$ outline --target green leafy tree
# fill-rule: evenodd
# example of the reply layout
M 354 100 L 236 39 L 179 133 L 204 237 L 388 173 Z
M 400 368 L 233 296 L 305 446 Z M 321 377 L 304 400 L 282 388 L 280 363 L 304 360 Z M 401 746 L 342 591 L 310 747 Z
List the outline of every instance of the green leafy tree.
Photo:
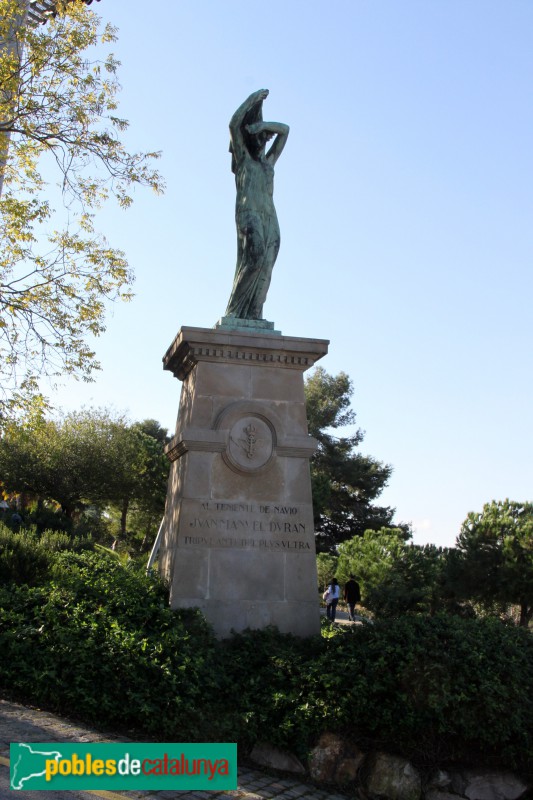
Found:
M 469 513 L 463 524 L 457 540 L 457 548 L 461 557 L 461 570 L 460 581 L 463 594 L 477 601 L 488 610 L 498 604 L 502 610 L 511 605 L 519 606 L 520 612 L 519 625 L 527 627 L 533 615 L 533 504 L 513 502 L 508 499 L 485 504 L 481 513 Z
M 467 615 L 469 610 L 458 603 L 448 575 L 449 562 L 454 553 L 450 549 L 438 547 L 432 544 L 420 545 L 409 544 L 404 547 L 397 559 L 393 561 L 383 580 L 368 593 L 367 604 L 379 617 L 397 617 L 409 615 L 432 615 L 444 611 Z
M 89 501 L 101 501 L 107 496 L 115 465 L 112 457 L 113 421 L 106 412 L 82 412 L 69 414 L 59 419 L 46 419 L 42 413 L 37 413 L 22 423 L 13 420 L 5 424 L 0 442 L 0 467 L 4 488 L 10 492 L 24 493 L 56 502 L 66 517 L 73 518 Z
M 338 548 L 339 554 L 336 576 L 344 583 L 352 572 L 359 580 L 364 597 L 364 605 L 379 617 L 395 618 L 413 615 L 433 615 L 444 611 L 465 617 L 475 616 L 470 604 L 461 603 L 458 590 L 459 554 L 455 548 L 443 548 L 432 544 L 416 545 L 406 540 L 404 531 L 400 528 L 394 529 L 386 528 L 379 531 L 368 530 L 362 535 L 341 543 Z
M 124 416 L 112 416 L 106 410 L 93 410 L 70 413 L 58 419 L 46 419 L 43 414 L 36 414 L 23 424 L 14 420 L 7 422 L 0 440 L 0 470 L 4 489 L 10 492 L 22 492 L 59 504 L 64 515 L 70 519 L 75 518 L 89 505 L 105 510 L 111 504 L 119 509 L 119 534 L 125 537 L 130 509 L 144 513 L 144 523 L 152 527 L 160 519 L 164 505 L 168 463 L 163 454 L 163 429 L 152 420 L 131 425 Z M 156 433 L 157 438 L 145 432 L 142 425 Z
M 363 535 L 357 535 L 352 538 L 341 543 L 338 548 L 339 555 L 337 569 L 337 575 L 339 582 L 344 583 L 348 578 L 350 574 L 354 574 L 359 582 L 364 604 L 368 605 L 368 597 L 375 589 L 384 583 L 395 564 L 407 547 L 404 530 L 398 528 L 383 528 L 377 531 L 371 530 L 365 531 Z
M 163 181 L 151 165 L 158 153 L 129 152 L 120 138 L 129 124 L 117 114 L 118 63 L 112 55 L 98 59 L 98 48 L 115 41 L 116 30 L 107 24 L 101 31 L 99 17 L 80 0 L 64 4 L 63 12 L 45 26 L 22 25 L 20 0 L 0 0 L 0 168 L 4 182 L 0 213 L 0 411 L 4 416 L 24 404 L 38 389 L 40 376 L 70 374 L 88 379 L 98 366 L 94 352 L 86 341 L 89 334 L 97 336 L 105 330 L 106 302 L 119 298 L 129 300 L 132 274 L 123 252 L 111 246 L 95 228 L 95 213 L 107 199 L 114 198 L 124 209 L 130 205 L 132 187 L 145 184 L 159 192 Z M 56 176 L 66 213 L 56 214 L 50 203 L 51 193 L 45 182 L 43 167 Z
M 318 449 L 311 461 L 311 474 L 315 523 L 318 551 L 333 551 L 338 544 L 369 529 L 375 530 L 392 525 L 394 508 L 373 505 L 375 500 L 385 488 L 392 471 L 392 467 L 355 451 L 363 440 L 363 431 L 357 430 L 351 435 L 339 436 L 335 433 L 340 429 L 355 423 L 355 414 L 350 406 L 353 389 L 349 376 L 342 372 L 335 376 L 330 375 L 322 368 L 317 368 L 306 381 L 305 388 L 309 433 L 318 440 Z
M 319 590 L 324 590 L 331 580 L 337 573 L 337 569 L 338 557 L 329 553 L 319 553 L 317 556 L 317 573 Z
M 133 527 L 143 531 L 143 540 L 147 539 L 159 523 L 164 510 L 169 466 L 169 462 L 162 449 L 168 439 L 167 432 L 154 420 L 146 420 L 130 426 L 121 421 L 115 424 L 113 443 L 113 475 L 107 491 L 107 499 L 120 509 L 120 537 L 125 539 L 133 517 Z

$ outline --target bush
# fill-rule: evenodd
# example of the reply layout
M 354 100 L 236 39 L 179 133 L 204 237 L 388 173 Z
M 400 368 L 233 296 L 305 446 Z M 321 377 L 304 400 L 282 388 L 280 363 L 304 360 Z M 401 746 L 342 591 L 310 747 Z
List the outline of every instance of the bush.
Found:
M 303 758 L 324 731 L 335 731 L 360 744 L 363 749 L 382 747 L 404 755 L 423 768 L 459 762 L 532 769 L 533 763 L 533 743 L 531 723 L 533 716 L 533 642 L 526 632 L 507 627 L 495 620 L 469 620 L 444 615 L 426 619 L 416 617 L 381 622 L 371 626 L 339 629 L 333 636 L 329 626 L 327 637 L 302 640 L 272 630 L 248 632 L 221 644 L 219 686 L 232 717 L 232 728 L 239 741 L 249 747 L 260 738 L 290 749 Z
M 0 651 L 3 655 L 0 667 L 0 684 L 4 691 L 23 701 L 29 701 L 100 724 L 142 729 L 145 733 L 171 735 L 177 730 L 190 741 L 206 735 L 196 715 L 207 683 L 204 661 L 211 658 L 214 641 L 204 620 L 195 612 L 176 614 L 168 608 L 164 587 L 156 581 L 129 570 L 113 559 L 93 553 L 65 553 L 56 557 L 52 570 L 56 577 L 46 588 L 12 587 L 0 592 Z
M 163 741 L 237 741 L 247 749 L 260 739 L 288 748 L 304 758 L 323 731 L 334 731 L 360 743 L 363 749 L 379 747 L 403 754 L 422 767 L 456 761 L 533 769 L 533 640 L 528 633 L 493 620 L 463 619 L 449 615 L 384 620 L 371 626 L 327 630 L 328 636 L 299 639 L 271 629 L 249 632 L 218 643 L 198 611 L 170 611 L 166 589 L 158 582 L 103 552 L 61 552 L 51 555 L 47 582 L 40 586 L 8 586 L 0 589 L 0 691 L 22 702 L 30 702 L 104 726 L 111 726 Z
M 57 553 L 65 550 L 80 551 L 92 548 L 92 541 L 90 537 L 72 537 L 67 533 L 48 530 L 38 533 L 36 528 L 21 529 L 17 532 L 12 531 L 7 525 L 0 523 L 0 581 L 6 583 L 13 582 L 19 584 L 39 585 L 45 582 L 49 576 L 52 563 Z
M 226 715 L 231 708 L 233 734 L 236 740 L 246 748 L 252 747 L 255 742 L 265 740 L 281 747 L 289 747 L 305 759 L 311 742 L 306 733 L 306 726 L 299 725 L 296 716 L 300 707 L 306 703 L 306 688 L 301 678 L 323 651 L 323 642 L 319 636 L 306 639 L 280 634 L 274 627 L 262 630 L 248 631 L 220 643 L 219 667 L 221 683 L 219 685 Z
M 315 735 L 326 729 L 342 732 L 364 743 L 370 741 L 399 752 L 421 765 L 432 766 L 450 761 L 474 762 L 515 767 L 533 766 L 533 743 L 531 723 L 533 716 L 533 641 L 527 633 L 503 625 L 495 620 L 471 620 L 442 615 L 431 618 L 414 617 L 380 622 L 373 626 L 343 631 L 340 635 L 328 639 L 323 653 L 301 676 L 307 702 L 294 713 L 299 725 L 305 717 L 307 730 L 310 724 Z

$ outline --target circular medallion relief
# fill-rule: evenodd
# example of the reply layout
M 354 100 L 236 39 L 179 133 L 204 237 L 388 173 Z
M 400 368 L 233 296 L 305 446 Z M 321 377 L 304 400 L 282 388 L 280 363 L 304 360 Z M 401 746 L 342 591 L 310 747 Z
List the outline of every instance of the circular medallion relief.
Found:
M 268 422 L 263 418 L 253 415 L 247 415 L 239 418 L 233 425 L 230 430 L 227 452 L 227 456 L 232 465 L 240 470 L 249 471 L 254 471 L 265 467 L 272 457 L 274 446 L 273 432 Z

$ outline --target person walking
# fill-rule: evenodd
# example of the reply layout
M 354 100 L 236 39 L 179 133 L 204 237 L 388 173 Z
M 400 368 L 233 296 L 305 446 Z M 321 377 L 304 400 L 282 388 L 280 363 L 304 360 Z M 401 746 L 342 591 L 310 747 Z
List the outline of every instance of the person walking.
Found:
M 333 578 L 328 587 L 328 593 L 326 601 L 326 611 L 327 617 L 331 622 L 335 622 L 336 609 L 340 596 L 340 587 L 336 578 Z
M 346 583 L 344 589 L 344 600 L 348 607 L 350 621 L 355 621 L 355 605 L 360 602 L 361 598 L 360 587 L 352 573 L 349 580 Z

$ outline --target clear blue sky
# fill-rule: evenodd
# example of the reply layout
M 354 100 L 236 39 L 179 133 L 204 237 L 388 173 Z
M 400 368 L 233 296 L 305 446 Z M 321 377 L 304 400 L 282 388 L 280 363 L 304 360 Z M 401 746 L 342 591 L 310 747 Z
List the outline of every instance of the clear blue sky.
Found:
M 275 199 L 283 240 L 264 314 L 286 335 L 330 339 L 330 353 L 321 363 L 328 372 L 347 371 L 353 382 L 358 425 L 367 432 L 361 450 L 395 467 L 382 502 L 397 507 L 397 521 L 413 522 L 416 541 L 452 545 L 466 514 L 493 499 L 532 500 L 532 346 L 533 4 L 530 0 L 305 0 L 263 4 L 240 0 L 179 0 L 151 5 L 144 0 L 105 0 L 91 7 L 119 28 L 119 42 L 112 48 L 121 62 L 121 114 L 131 121 L 127 139 L 131 148 L 163 150 L 160 166 L 169 187 L 162 199 L 140 189 L 129 212 L 107 209 L 100 223 L 112 244 L 125 250 L 137 276 L 134 302 L 112 308 L 107 333 L 96 343 L 103 370 L 92 385 L 70 383 L 51 397 L 60 407 L 110 406 L 137 419 L 153 417 L 173 431 L 181 384 L 161 367 L 161 357 L 181 326 L 211 327 L 225 311 L 235 265 L 234 186 L 228 151 L 228 122 L 233 112 L 252 90 L 269 88 L 264 118 L 287 122 L 292 131 L 276 172 Z

